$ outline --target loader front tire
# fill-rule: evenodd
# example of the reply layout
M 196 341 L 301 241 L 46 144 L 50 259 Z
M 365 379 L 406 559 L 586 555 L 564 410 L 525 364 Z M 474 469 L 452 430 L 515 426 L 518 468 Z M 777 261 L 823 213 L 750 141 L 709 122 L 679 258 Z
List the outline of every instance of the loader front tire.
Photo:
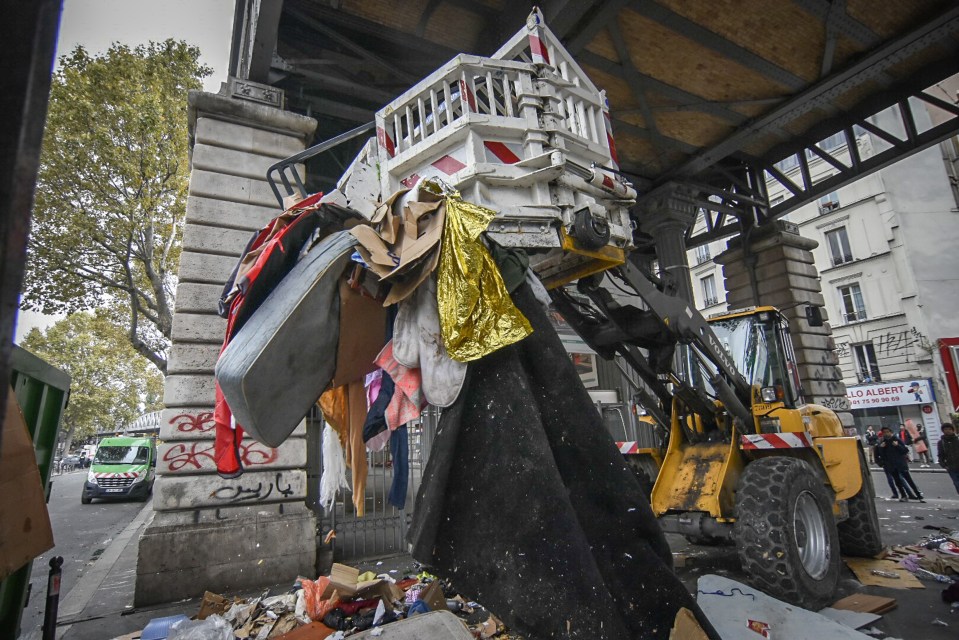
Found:
M 875 506 L 875 490 L 864 453 L 860 450 L 858 458 L 862 476 L 862 488 L 858 494 L 847 500 L 849 516 L 846 520 L 838 524 L 838 529 L 841 551 L 846 555 L 861 557 L 873 557 L 880 553 L 883 547 L 880 530 L 880 525 Z
M 736 518 L 734 536 L 742 566 L 752 584 L 772 596 L 802 607 L 817 610 L 830 602 L 836 590 L 840 573 L 840 549 L 838 533 L 832 510 L 832 493 L 808 463 L 800 459 L 783 456 L 760 458 L 746 465 L 736 493 Z

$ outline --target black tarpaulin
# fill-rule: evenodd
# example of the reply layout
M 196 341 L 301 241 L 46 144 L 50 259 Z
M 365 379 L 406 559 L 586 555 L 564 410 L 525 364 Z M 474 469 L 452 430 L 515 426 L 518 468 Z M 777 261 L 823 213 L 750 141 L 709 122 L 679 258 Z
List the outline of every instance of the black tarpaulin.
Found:
M 413 557 L 451 580 L 458 590 L 473 597 L 501 617 L 511 628 L 529 638 L 667 639 L 678 609 L 689 608 L 717 639 L 689 593 L 672 571 L 670 550 L 645 497 L 605 428 L 543 308 L 525 283 L 513 293 L 513 300 L 534 327 L 533 335 L 470 364 L 464 389 L 454 404 L 443 412 L 417 497 L 410 537 Z

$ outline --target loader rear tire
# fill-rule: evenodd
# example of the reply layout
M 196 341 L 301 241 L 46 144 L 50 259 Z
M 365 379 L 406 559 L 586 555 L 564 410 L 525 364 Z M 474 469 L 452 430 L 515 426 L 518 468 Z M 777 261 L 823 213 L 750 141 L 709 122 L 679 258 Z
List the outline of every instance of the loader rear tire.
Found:
M 846 520 L 838 524 L 838 529 L 841 551 L 846 555 L 861 557 L 873 557 L 880 553 L 883 547 L 880 530 L 880 525 L 875 506 L 875 491 L 868 465 L 864 453 L 859 451 L 859 462 L 862 475 L 862 487 L 859 493 L 847 500 L 849 516 Z
M 752 584 L 772 596 L 802 607 L 817 610 L 830 602 L 836 590 L 840 574 L 840 549 L 838 533 L 832 510 L 833 497 L 831 492 L 809 464 L 797 458 L 776 456 L 758 459 L 748 464 L 740 480 L 736 495 L 737 510 L 734 537 L 743 569 Z

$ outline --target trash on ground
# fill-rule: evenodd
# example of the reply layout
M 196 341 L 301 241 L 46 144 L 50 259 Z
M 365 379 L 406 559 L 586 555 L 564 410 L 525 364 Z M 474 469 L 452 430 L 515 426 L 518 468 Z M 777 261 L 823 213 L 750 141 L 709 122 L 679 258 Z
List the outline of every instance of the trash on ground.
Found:
M 923 584 L 905 568 L 901 566 L 896 562 L 891 560 L 880 560 L 869 558 L 859 558 L 843 557 L 844 561 L 863 585 L 879 586 L 902 589 L 920 589 L 925 588 Z

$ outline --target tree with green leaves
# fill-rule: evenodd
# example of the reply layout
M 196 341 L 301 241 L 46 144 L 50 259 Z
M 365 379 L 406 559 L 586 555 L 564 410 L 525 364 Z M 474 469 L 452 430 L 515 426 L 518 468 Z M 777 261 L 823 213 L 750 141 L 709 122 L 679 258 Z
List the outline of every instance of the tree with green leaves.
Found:
M 144 413 L 162 408 L 163 377 L 148 360 L 136 352 L 130 344 L 124 328 L 116 325 L 105 311 L 73 313 L 43 331 L 33 328 L 23 340 L 20 346 L 71 375 L 70 399 L 62 419 L 66 452 L 74 438 L 86 438 L 100 431 L 115 431 L 123 428 Z
M 187 96 L 212 70 L 199 63 L 200 50 L 181 41 L 170 40 L 132 48 L 115 43 L 104 55 L 91 55 L 80 46 L 61 58 L 53 79 L 39 171 L 22 306 L 53 314 L 108 307 L 122 320 L 131 346 L 165 374 L 172 324 L 173 304 L 188 186 L 188 145 Z

